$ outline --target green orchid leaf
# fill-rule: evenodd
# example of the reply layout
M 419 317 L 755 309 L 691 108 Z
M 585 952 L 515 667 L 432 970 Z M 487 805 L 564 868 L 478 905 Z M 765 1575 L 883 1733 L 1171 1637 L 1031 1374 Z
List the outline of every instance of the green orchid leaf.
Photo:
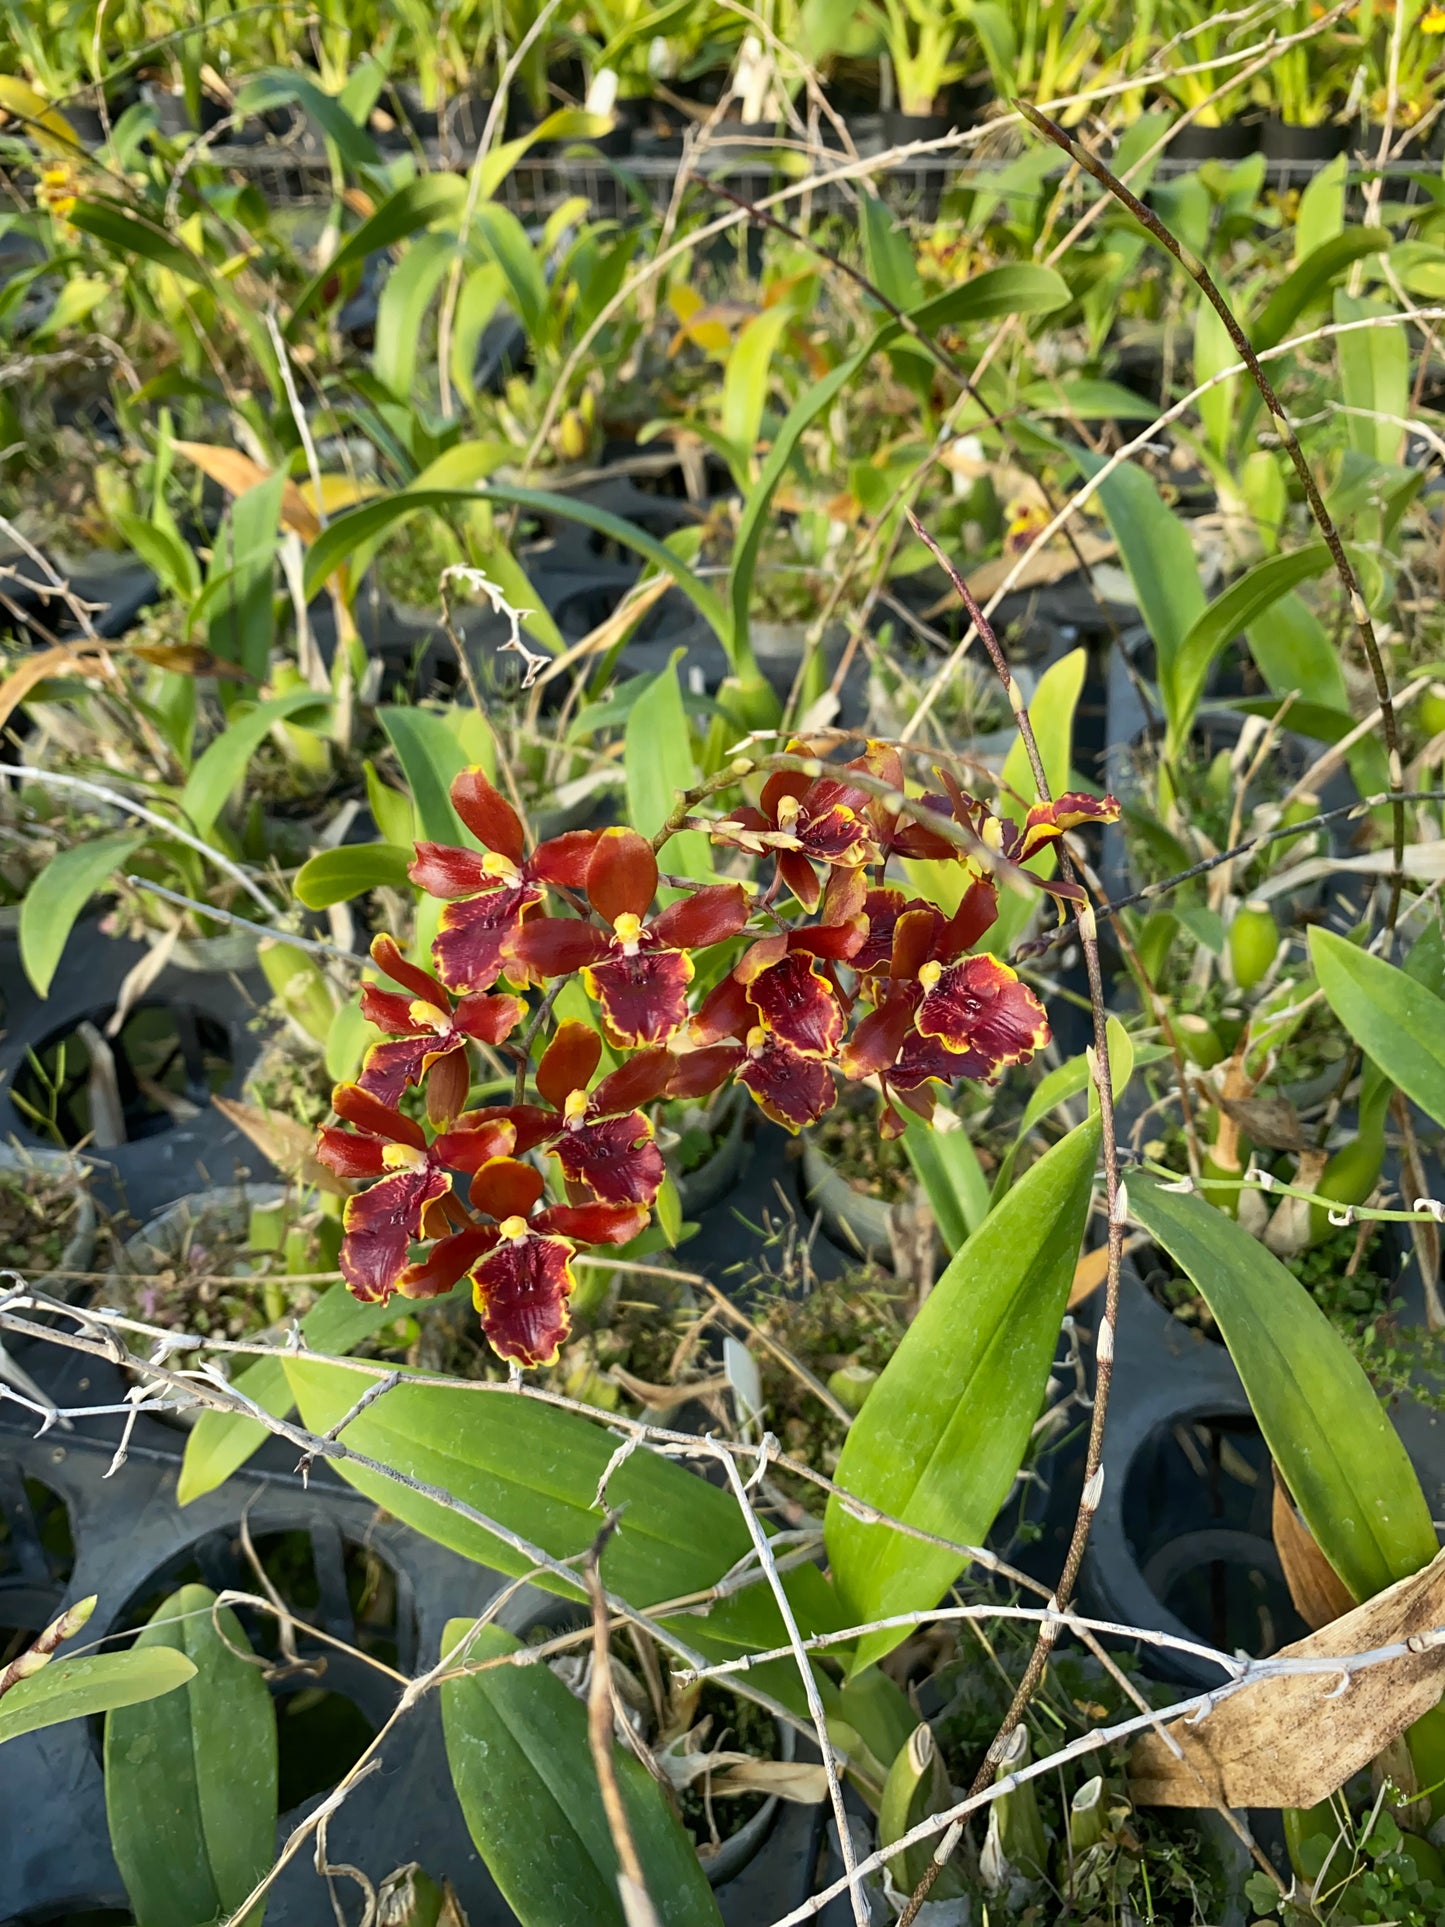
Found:
M 1010 1490 L 1038 1415 L 1086 1224 L 1100 1138 L 1098 1122 L 1090 1118 L 1043 1155 L 1005 1196 L 957 1253 L 932 1290 L 848 1433 L 836 1475 L 838 1487 L 883 1512 L 962 1544 L 980 1544 Z M 858 1519 L 833 1495 L 826 1513 L 826 1541 L 834 1582 L 850 1620 L 860 1623 L 936 1604 L 965 1563 L 947 1551 Z M 890 1651 L 904 1635 L 893 1629 L 863 1636 L 854 1657 L 855 1672 Z
M 1408 973 L 1324 928 L 1316 927 L 1309 932 L 1311 961 L 1327 1002 L 1347 1032 L 1392 1083 L 1438 1123 L 1445 1124 L 1445 1001 Z
M 1233 1219 L 1196 1196 L 1167 1190 L 1149 1177 L 1134 1175 L 1128 1181 L 1129 1213 L 1181 1267 L 1204 1298 L 1237 1367 L 1260 1430 L 1312 1535 L 1353 1597 L 1360 1602 L 1431 1561 L 1437 1549 L 1430 1511 L 1408 1457 L 1361 1366 L 1309 1293 L 1272 1254 Z
M 278 1770 L 275 1710 L 262 1674 L 245 1656 L 251 1651 L 238 1620 L 205 1585 L 187 1585 L 162 1602 L 138 1640 L 137 1652 L 165 1650 L 190 1661 L 195 1673 L 183 1690 L 112 1712 L 106 1722 L 104 1754 L 106 1805 L 112 1850 L 135 1915 L 147 1927 L 192 1927 L 232 1916 L 273 1861 L 276 1842 Z M 260 1927 L 265 1903 L 260 1902 L 244 1916 L 244 1927 Z
M 443 1728 L 452 1779 L 469 1832 L 520 1927 L 557 1927 L 563 1918 L 593 1927 L 626 1927 L 633 1917 L 618 1895 L 618 1863 L 589 1745 L 587 1709 L 546 1666 L 494 1664 L 485 1670 L 460 1671 L 441 1686 Z M 721 1927 L 721 1917 L 701 1862 L 662 1788 L 630 1750 L 614 1746 L 614 1768 L 646 1887 L 661 1927 Z M 520 1651 L 520 1641 L 492 1624 L 478 1629 L 465 1650 L 464 1664 L 475 1668 Z M 442 1631 L 442 1652 L 449 1653 L 466 1638 L 470 1622 L 454 1618 Z
M 94 894 L 101 890 L 121 869 L 145 840 L 145 833 L 131 831 L 97 837 L 58 853 L 35 877 L 22 902 L 19 924 L 19 948 L 22 967 L 38 995 L 45 998 L 75 923 Z
M 320 852 L 307 859 L 295 876 L 293 887 L 297 899 L 308 908 L 320 909 L 352 899 L 380 886 L 406 890 L 411 852 L 389 842 L 363 845 L 348 845 Z
M 192 1679 L 196 1670 L 193 1662 L 180 1652 L 137 1649 L 125 1652 L 56 1656 L 40 1671 L 14 1684 L 0 1702 L 0 1743 L 62 1722 L 109 1712 L 168 1694 Z

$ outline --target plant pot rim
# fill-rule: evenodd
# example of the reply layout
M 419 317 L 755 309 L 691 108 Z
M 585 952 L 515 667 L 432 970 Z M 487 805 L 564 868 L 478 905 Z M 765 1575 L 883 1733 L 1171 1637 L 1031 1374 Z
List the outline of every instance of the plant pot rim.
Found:
M 22 1146 L 0 1141 L 0 1172 L 44 1171 L 58 1178 L 71 1178 L 76 1185 L 78 1202 L 72 1233 L 62 1251 L 56 1273 L 88 1272 L 94 1259 L 98 1225 L 97 1212 L 90 1186 L 93 1166 L 74 1151 Z M 88 1295 L 83 1280 L 47 1273 L 27 1280 L 35 1289 L 70 1301 Z

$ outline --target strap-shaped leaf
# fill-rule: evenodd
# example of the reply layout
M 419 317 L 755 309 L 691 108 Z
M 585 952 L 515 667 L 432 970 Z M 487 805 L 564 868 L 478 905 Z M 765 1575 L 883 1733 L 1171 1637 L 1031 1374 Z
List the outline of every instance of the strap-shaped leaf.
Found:
M 169 1649 L 190 1659 L 196 1672 L 182 1691 L 110 1713 L 105 1732 L 105 1789 L 111 1845 L 133 1910 L 142 1927 L 188 1927 L 229 1917 L 246 1898 L 273 1859 L 277 1812 L 277 1738 L 273 1703 L 259 1668 L 247 1663 L 248 1644 L 238 1621 L 209 1588 L 190 1584 L 164 1600 L 137 1642 L 137 1650 Z M 260 1927 L 264 1902 L 245 1916 L 245 1927 Z
M 956 1254 L 922 1307 L 849 1431 L 835 1479 L 842 1489 L 880 1510 L 957 1542 L 977 1545 L 990 1528 L 1023 1459 L 1041 1403 L 1085 1227 L 1100 1137 L 1098 1123 L 1090 1118 L 1049 1150 L 1013 1187 Z M 826 1542 L 836 1587 L 851 1618 L 859 1622 L 935 1605 L 965 1563 L 951 1553 L 857 1518 L 832 1496 L 826 1514 Z M 895 1630 L 866 1635 L 856 1648 L 855 1670 L 885 1655 L 904 1635 Z
M 140 1703 L 175 1690 L 194 1677 L 195 1665 L 181 1652 L 136 1649 L 128 1652 L 81 1655 L 54 1659 L 42 1670 L 14 1684 L 0 1703 L 0 1743 L 46 1727 Z
M 381 886 L 403 889 L 407 886 L 410 852 L 390 842 L 361 845 L 349 845 L 316 853 L 301 866 L 292 885 L 298 900 L 309 909 L 321 909 L 350 899 Z
M 196 761 L 180 798 L 180 807 L 194 829 L 203 836 L 212 829 L 233 790 L 237 787 L 258 747 L 275 724 L 305 711 L 326 711 L 330 700 L 309 689 L 299 689 L 266 701 L 226 726 Z
M 1271 1253 L 1230 1217 L 1193 1195 L 1166 1190 L 1146 1176 L 1131 1176 L 1128 1188 L 1131 1215 L 1181 1267 L 1205 1299 L 1238 1370 L 1265 1441 L 1315 1539 L 1354 1598 L 1362 1601 L 1429 1562 L 1438 1548 L 1428 1506 L 1407 1455 L 1361 1367 L 1309 1293 Z
M 19 926 L 19 944 L 22 966 L 38 995 L 46 996 L 73 926 L 93 894 L 104 887 L 145 839 L 145 832 L 120 832 L 99 837 L 61 852 L 35 877 L 22 903 Z
M 618 1863 L 589 1746 L 586 1708 L 543 1663 L 521 1667 L 505 1664 L 447 1679 L 441 1689 L 444 1734 L 453 1781 L 470 1834 L 521 1927 L 555 1927 L 564 1920 L 594 1927 L 628 1927 L 617 1884 Z M 660 1786 L 629 1750 L 613 1747 L 615 1772 L 650 1898 L 662 1927 L 720 1927 L 721 1915 L 696 1853 Z M 515 1653 L 521 1643 L 498 1626 L 481 1627 L 466 1652 L 466 1664 L 474 1666 Z M 468 1621 L 457 1619 L 443 1629 L 442 1652 L 451 1651 L 466 1636 Z
M 528 1398 L 458 1387 L 402 1383 L 348 1425 L 344 1439 L 353 1450 L 446 1493 L 557 1559 L 584 1554 L 598 1532 L 597 1488 L 616 1448 L 616 1438 L 588 1420 Z M 639 1608 L 708 1589 L 749 1552 L 752 1540 L 730 1494 L 650 1451 L 640 1449 L 615 1470 L 606 1485 L 609 1505 L 626 1507 L 624 1523 L 606 1548 L 602 1569 L 607 1586 Z M 346 1459 L 335 1468 L 349 1482 L 411 1526 L 465 1556 L 510 1575 L 532 1574 L 534 1564 L 523 1552 L 453 1509 Z M 787 1642 L 772 1596 L 764 1584 L 735 1592 L 702 1616 L 678 1618 L 675 1628 L 692 1648 L 722 1657 Z M 324 1433 L 353 1405 L 362 1382 L 346 1368 L 288 1355 L 284 1366 L 307 1429 Z M 815 1567 L 790 1572 L 786 1584 L 801 1625 L 841 1627 L 836 1599 Z M 769 1690 L 801 1706 L 799 1672 L 792 1662 L 757 1670 Z M 536 1583 L 565 1594 L 579 1589 L 544 1571 Z
M 1445 1001 L 1405 971 L 1320 927 L 1310 930 L 1310 957 L 1326 999 L 1350 1036 L 1386 1076 L 1438 1123 L 1445 1124 Z

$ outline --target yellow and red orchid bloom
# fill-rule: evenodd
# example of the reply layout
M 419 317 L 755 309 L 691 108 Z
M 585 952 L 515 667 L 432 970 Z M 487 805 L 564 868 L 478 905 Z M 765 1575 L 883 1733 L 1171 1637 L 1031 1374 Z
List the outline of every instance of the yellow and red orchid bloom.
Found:
M 570 831 L 537 846 L 528 857 L 522 820 L 479 767 L 462 770 L 451 784 L 451 800 L 464 825 L 485 847 L 483 851 L 419 840 L 409 878 L 429 895 L 448 900 L 431 953 L 440 980 L 453 992 L 470 994 L 490 989 L 502 972 L 507 946 L 527 915 L 544 900 L 547 885 L 580 888 L 597 835 L 596 831 Z
M 512 1106 L 505 1112 L 517 1129 L 517 1152 L 549 1151 L 558 1158 L 571 1202 L 652 1205 L 662 1184 L 666 1169 L 648 1117 L 638 1108 L 664 1094 L 676 1061 L 663 1046 L 640 1051 L 587 1092 L 601 1059 L 602 1039 L 589 1025 L 569 1019 L 559 1026 L 536 1068 L 536 1086 L 545 1104 Z
M 464 1276 L 471 1275 L 473 1301 L 488 1339 L 499 1355 L 526 1367 L 552 1363 L 572 1324 L 569 1301 L 576 1284 L 571 1263 L 578 1245 L 625 1244 L 647 1225 L 648 1207 L 637 1203 L 540 1206 L 544 1178 L 533 1165 L 502 1155 L 480 1165 L 468 1186 L 470 1211 L 493 1222 L 472 1224 L 438 1241 L 424 1259 L 403 1271 L 398 1287 L 411 1298 L 431 1298 L 449 1291 Z
M 611 929 L 572 919 L 535 918 L 522 925 L 510 942 L 508 956 L 526 974 L 544 981 L 581 971 L 587 992 L 599 1007 L 610 1042 L 625 1048 L 662 1043 L 687 1021 L 687 989 L 695 972 L 689 953 L 737 935 L 747 923 L 748 909 L 741 885 L 708 885 L 666 907 L 651 923 L 645 920 L 658 885 L 658 866 L 650 842 L 634 831 L 619 828 L 602 831 L 595 839 L 583 882 L 591 906 Z
M 408 1086 L 425 1084 L 428 1114 L 433 1124 L 444 1125 L 464 1110 L 471 1077 L 466 1045 L 473 1040 L 495 1046 L 503 1041 L 521 1019 L 524 1007 L 519 999 L 506 995 L 471 994 L 455 1001 L 434 975 L 407 961 L 392 936 L 380 934 L 373 941 L 370 954 L 380 970 L 403 990 L 392 992 L 367 981 L 361 989 L 361 1015 L 388 1035 L 368 1049 L 357 1083 L 388 1106 L 395 1106 Z
M 386 1302 L 408 1267 L 411 1243 L 446 1234 L 455 1211 L 446 1206 L 453 1189 L 451 1170 L 472 1171 L 513 1149 L 516 1130 L 506 1117 L 483 1117 L 470 1128 L 466 1114 L 429 1142 L 421 1125 L 357 1084 L 340 1084 L 333 1093 L 333 1110 L 352 1130 L 331 1124 L 320 1129 L 316 1155 L 333 1171 L 344 1178 L 377 1180 L 345 1202 L 339 1266 L 351 1293 L 365 1302 Z
M 1048 1043 L 1052 1032 L 1040 1000 L 1007 964 L 985 952 L 947 965 L 930 959 L 918 973 L 923 993 L 914 1021 L 920 1036 L 934 1039 L 959 1062 L 957 1074 L 993 1078 L 1006 1066 L 1023 1063 Z
M 869 794 L 865 811 L 882 861 L 894 855 L 919 860 L 967 860 L 958 845 L 909 812 L 890 806 L 889 799 Z M 864 754 L 843 767 L 860 771 L 888 784 L 901 799 L 905 793 L 905 775 L 901 753 L 890 745 L 870 741 Z M 929 793 L 915 800 L 932 814 L 946 818 L 954 812 L 949 796 Z
M 818 909 L 824 887 L 813 865 L 817 864 L 830 871 L 859 869 L 880 861 L 880 854 L 865 809 L 869 799 L 865 791 L 832 777 L 811 777 L 787 771 L 771 774 L 763 785 L 759 807 L 745 806 L 728 819 L 707 825 L 711 840 L 757 855 L 774 854 L 778 879 L 810 914 Z M 792 744 L 790 749 L 805 749 L 806 745 Z

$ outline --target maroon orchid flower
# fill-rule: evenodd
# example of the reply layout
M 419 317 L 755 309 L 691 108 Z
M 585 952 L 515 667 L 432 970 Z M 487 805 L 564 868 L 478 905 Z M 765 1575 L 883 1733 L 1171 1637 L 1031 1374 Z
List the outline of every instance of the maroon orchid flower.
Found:
M 869 794 L 865 811 L 882 861 L 894 856 L 923 860 L 966 860 L 964 852 L 951 840 L 912 812 L 892 806 L 887 798 Z M 888 784 L 900 798 L 906 794 L 903 760 L 898 750 L 890 745 L 870 741 L 863 755 L 843 767 L 860 771 Z M 947 818 L 954 812 L 948 795 L 926 794 L 916 800 L 932 814 Z
M 841 1004 L 836 1004 L 836 1024 L 831 1014 L 819 1017 L 832 993 L 821 989 L 817 980 L 792 1003 L 765 982 L 776 971 L 786 971 L 789 987 L 797 987 L 812 971 L 807 953 L 793 951 L 746 983 L 734 972 L 717 986 L 692 1024 L 690 1035 L 702 1048 L 680 1057 L 669 1089 L 675 1094 L 700 1095 L 734 1075 L 768 1118 L 795 1134 L 806 1124 L 817 1122 L 836 1102 L 836 1085 L 828 1062 L 846 1020 Z M 782 1031 L 771 1029 L 767 1017 L 751 999 L 760 985 L 773 1017 L 782 1021 Z M 800 1049 L 792 1039 L 800 1035 L 807 1047 Z
M 423 1127 L 357 1084 L 340 1084 L 333 1093 L 333 1109 L 353 1130 L 327 1125 L 319 1133 L 317 1157 L 340 1177 L 377 1180 L 347 1200 L 343 1213 L 344 1234 L 338 1264 L 352 1294 L 366 1302 L 386 1302 L 406 1271 L 412 1242 L 445 1234 L 453 1216 L 444 1203 L 453 1191 L 451 1170 L 472 1171 L 512 1149 L 516 1133 L 510 1121 L 501 1117 L 482 1118 L 470 1129 L 466 1114 L 428 1143 Z
M 510 941 L 508 957 L 530 976 L 545 980 L 582 971 L 586 990 L 600 1008 L 609 1040 L 623 1049 L 662 1043 L 687 1021 L 686 992 L 694 973 L 689 953 L 739 934 L 749 913 L 741 886 L 733 884 L 706 886 L 668 906 L 651 923 L 644 920 L 657 890 L 658 866 L 650 842 L 634 831 L 615 827 L 597 835 L 583 881 L 590 904 L 611 927 L 611 933 L 588 921 L 538 917 L 524 924 Z
M 985 952 L 946 966 L 935 959 L 925 963 L 918 975 L 924 994 L 917 1008 L 915 1027 L 923 1038 L 934 1038 L 954 1057 L 989 1063 L 989 1078 L 1005 1066 L 1023 1063 L 1048 1043 L 1052 1031 L 1040 1000 L 1007 964 Z M 961 1067 L 961 1074 L 978 1075 Z
M 638 1107 L 662 1095 L 671 1076 L 675 1060 L 663 1046 L 642 1051 L 599 1081 L 590 1095 L 587 1088 L 600 1062 L 603 1043 L 597 1032 L 583 1022 L 562 1022 L 538 1064 L 535 1084 L 545 1104 L 512 1107 L 506 1112 L 517 1128 L 517 1151 L 545 1150 L 558 1157 L 571 1201 L 652 1205 L 665 1176 L 664 1160 L 655 1142 L 652 1124 Z
M 778 877 L 807 912 L 818 910 L 824 888 L 813 866 L 819 864 L 829 871 L 858 869 L 879 861 L 879 852 L 865 810 L 869 798 L 863 790 L 832 777 L 813 778 L 793 772 L 775 772 L 763 784 L 759 807 L 745 806 L 727 819 L 707 825 L 711 840 L 757 855 L 774 854 Z M 806 752 L 806 744 L 789 744 L 790 751 Z
M 486 847 L 483 851 L 420 841 L 408 872 L 412 881 L 433 897 L 448 899 L 432 949 L 433 962 L 443 983 L 454 992 L 469 994 L 490 989 L 503 970 L 507 946 L 527 916 L 545 897 L 547 885 L 580 888 L 597 834 L 592 831 L 569 832 L 537 846 L 528 857 L 522 820 L 478 767 L 463 770 L 451 783 L 451 800 L 466 828 Z
M 571 1263 L 578 1245 L 623 1244 L 639 1234 L 648 1220 L 647 1206 L 635 1203 L 540 1206 L 544 1179 L 534 1166 L 502 1155 L 478 1167 L 469 1186 L 469 1210 L 493 1221 L 469 1226 L 439 1241 L 421 1262 L 406 1268 L 398 1287 L 410 1298 L 431 1298 L 449 1291 L 464 1276 L 471 1275 L 474 1303 L 490 1343 L 500 1356 L 524 1366 L 550 1365 L 571 1328 L 570 1299 L 576 1283 Z
M 406 960 L 392 937 L 382 934 L 373 939 L 370 955 L 377 966 L 409 995 L 389 991 L 369 982 L 362 985 L 361 1015 L 389 1035 L 368 1049 L 357 1084 L 387 1105 L 395 1107 L 406 1087 L 425 1083 L 428 1115 L 434 1124 L 443 1125 L 464 1110 L 470 1079 L 467 1045 L 471 1040 L 499 1045 L 520 1020 L 525 1006 L 514 996 L 474 994 L 454 1000 L 434 976 Z
M 1083 903 L 1085 894 L 1079 883 L 1023 871 L 1023 866 L 1071 829 L 1088 822 L 1111 823 L 1119 819 L 1122 807 L 1111 794 L 1099 799 L 1080 792 L 1068 792 L 1058 798 L 1032 805 L 1021 826 L 964 792 L 950 773 L 942 769 L 937 772 L 947 789 L 956 819 L 968 827 L 986 849 L 996 852 L 1002 866 L 1012 871 L 1022 887 L 1036 886 L 1062 902 Z

